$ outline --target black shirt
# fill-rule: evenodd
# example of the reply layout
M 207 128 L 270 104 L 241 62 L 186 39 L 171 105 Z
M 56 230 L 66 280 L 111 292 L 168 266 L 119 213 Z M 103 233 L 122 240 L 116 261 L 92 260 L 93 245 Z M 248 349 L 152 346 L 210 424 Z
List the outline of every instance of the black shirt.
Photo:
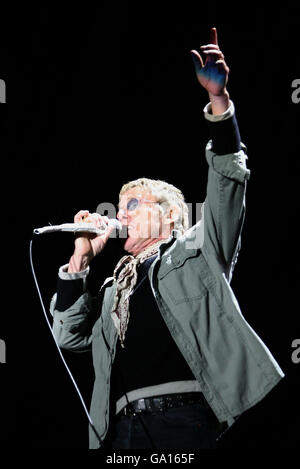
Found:
M 194 376 L 172 337 L 156 303 L 147 273 L 149 268 L 156 257 L 152 257 L 139 266 L 136 287 L 130 298 L 129 309 L 130 315 L 124 343 L 125 348 L 122 348 L 118 338 L 116 354 L 112 370 L 112 394 L 117 401 L 126 392 L 145 387 L 169 382 L 187 380 L 195 380 Z

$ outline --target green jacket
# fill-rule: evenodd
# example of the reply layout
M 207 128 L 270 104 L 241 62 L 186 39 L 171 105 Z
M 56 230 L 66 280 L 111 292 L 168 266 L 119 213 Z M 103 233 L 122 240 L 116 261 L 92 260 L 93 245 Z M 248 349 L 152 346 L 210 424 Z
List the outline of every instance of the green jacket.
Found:
M 244 219 L 246 182 L 250 174 L 246 166 L 245 146 L 239 153 L 221 155 L 213 154 L 210 141 L 205 149 L 209 168 L 206 200 L 202 207 L 202 219 L 182 236 L 176 238 L 175 233 L 162 245 L 158 256 L 149 269 L 149 277 L 152 289 L 160 311 L 176 343 L 191 369 L 205 397 L 219 421 L 231 425 L 235 418 L 258 402 L 277 384 L 284 374 L 265 345 L 242 316 L 238 303 L 230 286 L 231 277 L 240 246 L 240 236 Z M 69 308 L 62 313 L 55 309 L 55 295 L 51 303 L 54 333 L 60 347 L 70 350 L 77 351 L 92 347 L 95 380 L 90 412 L 94 425 L 103 440 L 108 430 L 109 414 L 110 378 L 118 336 L 110 314 L 114 297 L 115 285 L 112 278 L 108 278 L 102 286 L 102 312 L 95 318 L 95 311 L 101 310 L 87 291 Z M 99 444 L 92 430 L 90 434 L 90 448 L 98 448 Z

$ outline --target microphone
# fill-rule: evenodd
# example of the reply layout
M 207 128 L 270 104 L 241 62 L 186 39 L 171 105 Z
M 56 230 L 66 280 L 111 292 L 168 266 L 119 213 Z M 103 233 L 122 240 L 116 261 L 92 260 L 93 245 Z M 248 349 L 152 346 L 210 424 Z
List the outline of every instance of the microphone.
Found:
M 111 226 L 118 231 L 122 231 L 122 225 L 119 220 L 115 219 L 109 219 L 108 224 L 104 223 L 99 227 L 94 226 L 90 223 L 68 223 L 57 225 L 51 225 L 34 229 L 33 232 L 35 234 L 41 234 L 57 232 L 73 232 L 75 233 L 80 232 L 93 233 L 99 235 L 103 235 L 107 230 L 107 228 Z

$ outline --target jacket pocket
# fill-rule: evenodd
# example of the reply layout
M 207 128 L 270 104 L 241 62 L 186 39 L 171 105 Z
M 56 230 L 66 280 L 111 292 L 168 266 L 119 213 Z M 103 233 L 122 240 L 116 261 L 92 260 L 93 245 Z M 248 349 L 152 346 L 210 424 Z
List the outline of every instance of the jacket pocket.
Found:
M 158 273 L 159 283 L 159 290 L 163 297 L 165 292 L 175 305 L 179 305 L 183 303 L 200 300 L 202 298 L 207 295 L 207 290 L 202 280 L 202 274 L 200 266 L 199 257 L 194 257 L 190 254 L 181 259 L 177 260 L 178 259 L 173 260 L 172 264 L 163 269 Z

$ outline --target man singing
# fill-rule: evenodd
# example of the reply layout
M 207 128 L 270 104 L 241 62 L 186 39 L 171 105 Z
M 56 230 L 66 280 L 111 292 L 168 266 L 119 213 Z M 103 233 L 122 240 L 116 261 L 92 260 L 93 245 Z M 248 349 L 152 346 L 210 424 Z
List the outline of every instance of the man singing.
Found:
M 95 378 L 90 412 L 96 430 L 106 448 L 125 449 L 139 448 L 182 449 L 214 448 L 221 429 L 230 427 L 238 416 L 261 400 L 283 378 L 283 373 L 267 348 L 245 320 L 230 286 L 230 281 L 238 253 L 245 210 L 245 192 L 250 173 L 246 166 L 245 147 L 241 142 L 233 103 L 226 88 L 229 70 L 218 44 L 216 28 L 212 28 L 210 43 L 201 47 L 202 56 L 196 51 L 191 51 L 199 83 L 208 91 L 210 103 L 203 109 L 212 137 L 206 148 L 208 167 L 207 193 L 200 222 L 188 228 L 188 210 L 181 191 L 167 182 L 142 178 L 125 184 L 120 191 L 118 219 L 128 229 L 124 248 L 127 253 L 112 270 L 96 298 L 92 298 L 86 287 L 90 261 L 102 252 L 114 228 L 108 227 L 104 235 L 77 233 L 74 252 L 68 264 L 60 267 L 57 290 L 51 302 L 54 333 L 61 348 L 74 351 L 92 350 Z M 74 221 L 92 223 L 98 227 L 108 219 L 84 210 L 76 213 Z M 91 428 L 89 448 L 98 449 L 101 443 Z

